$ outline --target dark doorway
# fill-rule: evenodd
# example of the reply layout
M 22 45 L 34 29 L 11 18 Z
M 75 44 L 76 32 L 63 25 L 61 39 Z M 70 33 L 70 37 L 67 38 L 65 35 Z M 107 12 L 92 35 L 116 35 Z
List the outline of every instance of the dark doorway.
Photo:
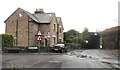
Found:
M 45 47 L 47 47 L 47 38 L 45 38 Z

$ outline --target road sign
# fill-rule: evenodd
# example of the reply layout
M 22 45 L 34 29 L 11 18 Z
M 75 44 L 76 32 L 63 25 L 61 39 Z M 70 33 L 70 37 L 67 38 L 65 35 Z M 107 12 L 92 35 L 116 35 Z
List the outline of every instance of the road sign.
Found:
M 42 35 L 40 31 L 38 31 L 37 35 Z
M 38 36 L 37 40 L 41 40 L 41 38 L 42 37 Z

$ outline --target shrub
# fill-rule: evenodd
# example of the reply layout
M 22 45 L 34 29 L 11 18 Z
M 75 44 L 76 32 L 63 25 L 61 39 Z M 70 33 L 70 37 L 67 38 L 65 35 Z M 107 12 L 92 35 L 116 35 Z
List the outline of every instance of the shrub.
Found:
M 1 39 L 0 37 L 1 40 L 0 45 L 5 46 L 13 46 L 13 36 L 11 35 L 6 34 L 2 34 L 0 35 Z

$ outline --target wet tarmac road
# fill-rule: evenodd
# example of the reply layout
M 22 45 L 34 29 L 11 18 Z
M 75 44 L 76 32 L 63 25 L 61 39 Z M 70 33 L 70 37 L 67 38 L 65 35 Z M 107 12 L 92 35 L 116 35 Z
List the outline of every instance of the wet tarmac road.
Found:
M 5 68 L 112 68 L 114 67 L 110 65 L 113 63 L 108 63 L 110 61 L 107 59 L 109 56 L 109 60 L 111 57 L 113 61 L 114 58 L 113 64 L 114 63 L 116 63 L 115 60 L 117 61 L 117 57 L 111 54 L 110 55 L 110 51 L 106 52 L 106 49 L 105 51 L 103 50 L 74 50 L 76 51 L 72 51 L 67 53 L 18 53 L 10 54 L 12 53 L 4 54 L 2 56 L 2 67 Z M 117 54 L 116 50 L 114 54 Z M 120 67 L 114 66 L 118 68 Z M 105 59 L 102 58 L 104 57 Z

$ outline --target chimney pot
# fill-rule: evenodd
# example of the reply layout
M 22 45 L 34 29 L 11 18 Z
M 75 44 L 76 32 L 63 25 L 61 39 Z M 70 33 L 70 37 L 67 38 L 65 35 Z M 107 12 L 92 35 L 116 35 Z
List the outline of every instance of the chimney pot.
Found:
M 44 12 L 42 8 L 40 8 L 42 9 L 38 8 L 40 9 L 36 9 L 35 14 L 45 13 Z

